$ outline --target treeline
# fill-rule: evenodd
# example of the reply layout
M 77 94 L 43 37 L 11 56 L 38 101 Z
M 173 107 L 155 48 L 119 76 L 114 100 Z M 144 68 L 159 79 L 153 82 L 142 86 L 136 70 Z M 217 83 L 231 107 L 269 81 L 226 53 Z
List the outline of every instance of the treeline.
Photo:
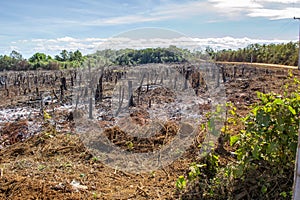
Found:
M 68 68 L 72 68 L 81 67 L 88 59 L 90 63 L 107 65 L 126 65 L 131 66 L 140 64 L 155 63 L 162 63 L 183 62 L 187 61 L 188 58 L 192 57 L 192 53 L 189 50 L 177 48 L 176 46 L 171 46 L 167 48 L 149 48 L 137 50 L 131 49 L 124 49 L 116 50 L 108 49 L 102 50 L 90 55 L 83 56 L 81 52 L 78 50 L 74 52 L 64 50 L 58 55 L 53 58 L 50 56 L 43 53 L 36 53 L 28 59 L 24 59 L 21 54 L 13 50 L 9 56 L 5 55 L 4 56 L 0 55 L 0 71 L 7 70 L 34 70 L 39 69 L 54 70 Z
M 115 50 L 107 49 L 100 51 L 98 51 L 94 54 L 88 55 L 88 58 L 94 59 L 101 63 L 109 64 L 114 65 L 121 65 L 132 66 L 141 64 L 154 63 L 168 63 L 181 62 L 185 62 L 193 56 L 193 55 L 190 51 L 186 49 L 182 49 L 175 46 L 171 46 L 167 48 L 149 48 L 136 50 L 134 49 L 125 49 Z
M 245 48 L 241 48 L 237 50 L 228 50 L 214 51 L 210 48 L 207 49 L 207 52 L 217 61 L 241 62 L 251 62 L 262 63 L 279 64 L 286 65 L 297 66 L 298 62 L 298 51 L 299 47 L 298 43 L 292 42 L 287 43 L 275 44 L 251 44 Z
M 36 53 L 28 59 L 24 59 L 21 54 L 13 50 L 10 55 L 0 55 L 0 71 L 7 70 L 32 70 L 41 69 L 52 70 L 81 67 L 87 60 L 96 65 L 124 65 L 131 66 L 150 63 L 161 63 L 184 62 L 188 60 L 207 59 L 207 55 L 217 61 L 242 62 L 250 62 L 278 64 L 297 66 L 298 62 L 298 43 L 290 42 L 289 43 L 275 44 L 252 44 L 246 47 L 235 50 L 227 49 L 216 51 L 209 47 L 206 48 L 205 53 L 200 51 L 191 52 L 187 49 L 182 49 L 175 46 L 170 46 L 167 48 L 149 48 L 136 50 L 134 49 L 124 49 L 116 50 L 108 49 L 102 50 L 90 55 L 83 56 L 79 50 L 75 51 L 75 52 L 64 50 L 58 55 L 52 57 L 43 53 Z
M 152 63 L 166 63 L 181 62 L 185 62 L 187 61 L 183 56 L 182 52 L 178 49 L 173 48 L 173 50 L 168 48 L 145 48 L 147 49 L 135 50 L 129 50 L 125 53 L 117 57 L 115 63 L 119 65 L 134 65 Z
M 82 55 L 82 53 L 78 50 L 74 52 L 70 51 L 62 50 L 62 52 L 58 55 L 57 55 L 53 58 L 50 56 L 43 53 L 36 53 L 28 59 L 24 59 L 22 55 L 16 51 L 12 51 L 9 55 L 0 55 L 0 71 L 7 70 L 32 70 L 41 69 L 52 70 L 56 70 L 64 68 L 69 68 L 80 67 L 86 58 L 86 57 Z

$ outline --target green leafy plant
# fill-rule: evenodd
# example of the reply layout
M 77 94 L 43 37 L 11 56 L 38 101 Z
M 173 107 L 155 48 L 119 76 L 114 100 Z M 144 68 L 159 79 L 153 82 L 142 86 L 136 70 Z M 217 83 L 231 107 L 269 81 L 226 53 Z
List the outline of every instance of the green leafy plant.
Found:
M 237 179 L 245 180 L 250 179 L 250 174 L 257 173 L 257 177 L 254 178 L 257 186 L 260 190 L 260 194 L 256 194 L 258 198 L 270 198 L 271 192 L 276 189 L 278 195 L 285 198 L 289 197 L 292 186 L 293 171 L 295 164 L 295 157 L 297 148 L 298 138 L 300 105 L 299 82 L 290 72 L 289 76 L 290 80 L 293 80 L 293 84 L 287 84 L 283 86 L 285 90 L 283 95 L 272 93 L 265 94 L 258 92 L 257 95 L 260 102 L 254 105 L 251 111 L 246 117 L 242 119 L 245 129 L 240 131 L 240 135 L 230 136 L 230 145 L 236 147 L 237 163 L 231 167 L 232 175 Z M 279 184 L 284 180 L 285 184 Z
M 182 175 L 180 176 L 179 177 L 176 182 L 176 188 L 180 190 L 184 189 L 186 186 L 186 180 L 184 176 Z
M 261 103 L 254 107 L 250 114 L 244 119 L 246 127 L 246 129 L 241 131 L 241 135 L 230 139 L 231 144 L 237 144 L 238 148 L 236 152 L 238 160 L 246 167 L 249 167 L 257 165 L 258 161 L 264 161 L 273 166 L 277 166 L 281 170 L 294 166 L 294 161 L 297 145 L 299 122 L 298 114 L 300 110 L 300 97 L 298 93 L 293 93 L 286 97 L 281 97 L 275 94 L 266 94 L 258 93 L 259 100 L 261 98 Z
M 226 115 L 226 123 L 222 130 L 223 144 L 233 152 L 228 152 L 225 148 L 226 155 L 230 157 L 225 165 L 220 165 L 218 151 L 211 150 L 201 161 L 201 165 L 193 163 L 190 167 L 186 180 L 183 175 L 176 182 L 183 183 L 189 187 L 193 182 L 201 199 L 246 199 L 248 194 L 248 199 L 290 199 L 292 195 L 293 176 L 294 172 L 296 149 L 297 151 L 300 109 L 300 96 L 299 81 L 290 72 L 289 76 L 289 84 L 283 85 L 284 92 L 280 94 L 271 93 L 265 94 L 257 92 L 258 102 L 251 106 L 251 110 L 246 117 L 242 117 L 237 114 L 237 109 L 230 103 L 227 104 L 228 108 Z M 208 130 L 205 126 L 201 128 Z
M 127 141 L 126 144 L 129 151 L 133 150 L 134 146 L 133 142 L 129 141 Z

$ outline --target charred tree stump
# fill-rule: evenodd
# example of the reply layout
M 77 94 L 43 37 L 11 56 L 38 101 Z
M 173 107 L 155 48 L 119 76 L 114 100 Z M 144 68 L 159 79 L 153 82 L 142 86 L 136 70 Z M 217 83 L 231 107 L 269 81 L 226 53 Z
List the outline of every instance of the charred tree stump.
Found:
M 128 107 L 134 107 L 135 105 L 133 99 L 133 92 L 132 85 L 132 81 L 128 81 L 128 98 L 129 102 L 128 103 Z
M 115 114 L 117 116 L 121 110 L 124 98 L 124 92 L 125 94 L 124 90 L 125 89 L 121 87 L 123 86 L 120 86 L 119 91 L 119 103 L 118 108 Z
M 217 87 L 221 86 L 220 85 L 220 67 L 218 67 L 217 70 Z
M 236 76 L 236 72 L 237 70 L 235 66 L 233 68 L 233 77 L 235 80 Z
M 174 90 L 176 90 L 177 84 L 177 76 L 175 76 L 174 79 Z M 185 79 L 185 81 L 186 81 L 186 80 Z M 186 83 L 185 82 L 185 84 L 186 84 Z
M 142 89 L 144 78 L 145 78 L 145 74 L 143 74 L 140 84 L 137 90 L 137 105 L 141 104 L 140 103 L 140 97 Z
M 147 75 L 147 83 L 146 92 L 150 91 L 149 90 L 149 72 Z
M 71 76 L 71 84 L 72 88 L 74 86 L 74 82 L 72 74 Z
M 148 106 L 148 108 L 151 108 L 151 99 L 149 99 Z
M 7 86 L 7 81 L 6 79 L 5 84 L 6 96 L 9 97 L 9 90 Z
M 102 83 L 103 79 L 103 73 L 102 73 L 99 79 L 99 81 L 97 85 L 97 87 L 95 93 L 95 101 L 98 102 L 102 102 L 103 98 L 103 81 Z
M 186 70 L 185 75 L 184 90 L 188 89 L 188 81 L 190 74 L 191 70 L 187 69 L 189 70 Z M 175 80 L 176 82 L 176 79 Z
M 223 83 L 227 82 L 226 81 L 225 71 L 224 66 L 221 66 L 221 70 L 222 74 Z
M 242 71 L 242 77 L 244 77 L 245 71 L 245 66 L 243 66 Z
M 89 119 L 93 119 L 92 108 L 93 104 L 92 106 L 93 101 L 92 103 L 92 98 L 89 98 Z
M 39 89 L 37 85 L 36 88 L 36 96 L 39 97 L 40 96 L 39 91 Z
M 60 85 L 60 100 L 62 103 L 64 95 L 64 90 L 63 85 Z
M 66 79 L 67 78 L 63 77 L 61 79 L 61 84 L 63 89 L 66 90 L 67 90 L 66 83 Z
M 59 99 L 58 98 L 56 94 L 54 89 L 52 89 L 52 93 L 55 99 Z

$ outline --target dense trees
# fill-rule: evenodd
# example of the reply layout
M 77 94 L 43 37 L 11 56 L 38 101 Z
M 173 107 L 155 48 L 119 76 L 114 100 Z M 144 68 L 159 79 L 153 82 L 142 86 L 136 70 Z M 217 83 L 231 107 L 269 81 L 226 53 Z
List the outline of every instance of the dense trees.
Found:
M 168 49 L 160 48 L 154 48 L 156 49 L 150 48 L 146 48 L 148 49 L 134 50 L 130 50 L 122 55 L 118 56 L 115 62 L 120 65 L 134 65 L 138 64 L 155 63 L 165 63 L 178 62 L 182 62 L 186 61 L 183 57 L 180 52 L 175 52 Z
M 10 56 L 4 55 L 0 55 L 0 70 L 22 70 L 26 69 L 29 65 L 28 61 L 24 59 L 23 59 L 21 54 L 15 51 L 12 51 L 10 54 Z
M 149 48 L 136 50 L 134 49 L 127 49 L 113 50 L 109 49 L 98 51 L 94 54 L 89 55 L 88 58 L 94 59 L 98 62 L 108 64 L 123 65 L 127 65 L 131 66 L 140 64 L 153 63 L 165 63 L 180 62 L 184 62 L 193 54 L 189 50 L 177 48 L 176 46 L 171 46 L 167 48 Z
M 23 58 L 23 57 L 20 53 L 16 51 L 12 51 L 9 55 L 0 55 L 0 70 L 29 70 L 44 69 L 53 70 L 62 68 L 79 67 L 81 66 L 85 58 L 79 50 L 77 50 L 74 52 L 70 51 L 70 53 L 63 49 L 60 55 L 56 55 L 54 59 L 50 56 L 45 54 L 45 53 L 38 52 L 31 56 L 28 60 Z
M 140 64 L 153 63 L 160 63 L 183 62 L 192 59 L 205 59 L 205 54 L 201 51 L 190 52 L 190 50 L 178 48 L 175 46 L 171 46 L 167 48 L 149 48 L 136 50 L 134 49 L 122 49 L 118 50 L 106 49 L 89 55 L 83 56 L 79 50 L 73 51 L 62 50 L 59 54 L 52 57 L 43 53 L 38 52 L 33 55 L 27 60 L 17 51 L 13 51 L 8 55 L 0 55 L 0 70 L 10 70 L 45 69 L 55 69 L 81 67 L 87 58 L 95 64 L 112 65 L 127 65 L 131 66 Z M 252 44 L 246 47 L 235 50 L 227 49 L 216 51 L 209 47 L 206 48 L 205 53 L 209 56 L 217 61 L 253 62 L 289 65 L 297 66 L 298 58 L 298 43 L 290 42 L 289 43 L 275 44 Z
M 279 64 L 297 66 L 298 58 L 298 43 L 290 42 L 289 43 L 275 44 L 268 44 L 270 45 L 262 44 L 263 45 L 257 44 L 251 44 L 245 48 L 241 48 L 237 50 L 223 50 L 214 52 L 213 50 L 209 49 L 209 53 L 218 61 L 224 61 L 247 62 L 253 62 L 262 63 Z
M 82 53 L 78 50 L 74 51 L 76 52 L 69 51 L 69 52 L 66 50 L 62 50 L 62 52 L 58 55 L 55 56 L 55 60 L 64 62 L 69 61 L 76 61 L 81 62 L 83 59 Z

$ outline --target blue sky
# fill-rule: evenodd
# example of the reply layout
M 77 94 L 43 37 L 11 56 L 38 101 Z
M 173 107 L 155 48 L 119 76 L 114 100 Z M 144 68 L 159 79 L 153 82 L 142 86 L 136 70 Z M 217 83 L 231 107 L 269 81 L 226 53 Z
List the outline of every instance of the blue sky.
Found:
M 298 37 L 299 20 L 293 20 L 293 16 L 300 17 L 300 0 L 192 0 L 132 0 L 128 1 L 114 0 L 74 0 L 70 1 L 62 0 L 11 0 L 7 1 L 3 0 L 0 3 L 0 55 L 8 54 L 13 50 L 19 51 L 27 58 L 37 51 L 52 55 L 58 54 L 62 49 L 73 50 L 78 49 L 85 53 L 89 53 L 107 39 L 122 32 L 143 27 L 154 27 L 175 30 L 192 38 L 204 45 L 211 45 L 215 48 L 234 48 L 243 47 L 252 42 L 264 43 L 296 41 Z

